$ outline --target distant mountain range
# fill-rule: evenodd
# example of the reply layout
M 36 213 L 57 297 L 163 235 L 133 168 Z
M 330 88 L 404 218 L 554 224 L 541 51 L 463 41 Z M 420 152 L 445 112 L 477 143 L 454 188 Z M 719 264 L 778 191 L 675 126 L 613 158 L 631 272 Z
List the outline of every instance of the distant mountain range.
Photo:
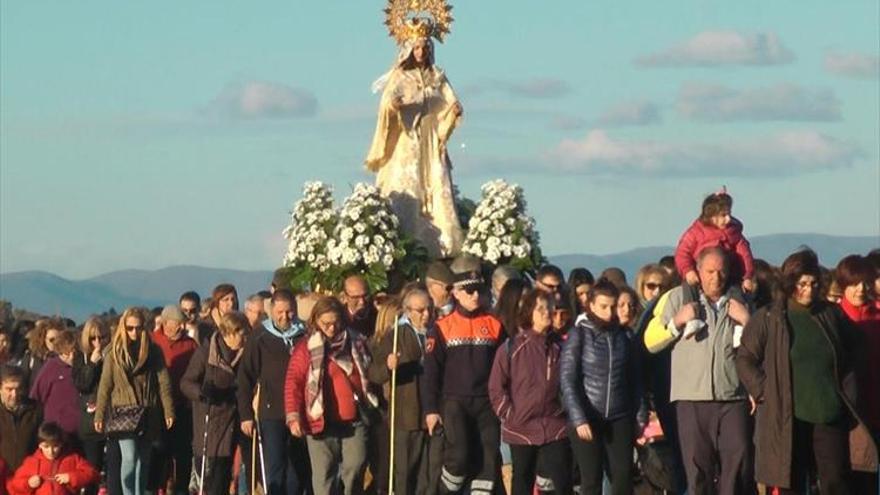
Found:
M 9 301 L 17 308 L 23 308 L 43 314 L 62 314 L 79 322 L 91 315 L 115 308 L 118 312 L 130 305 L 159 306 L 174 302 L 181 293 L 192 289 L 206 297 L 217 284 L 227 282 L 235 285 L 241 298 L 266 288 L 271 280 L 272 271 L 247 271 L 188 266 L 170 267 L 158 270 L 121 270 L 82 280 L 70 280 L 43 271 L 29 271 L 0 274 L 0 299 Z M 751 242 L 755 255 L 777 265 L 789 254 L 800 246 L 807 245 L 818 252 L 823 263 L 832 266 L 841 258 L 852 253 L 866 253 L 880 245 L 880 237 L 850 237 L 813 234 L 777 234 L 752 237 Z M 603 269 L 610 266 L 621 267 L 631 278 L 639 267 L 674 251 L 672 246 L 646 247 L 608 255 L 566 254 L 549 257 L 551 262 L 558 265 L 566 272 L 575 267 L 587 267 L 597 275 Z

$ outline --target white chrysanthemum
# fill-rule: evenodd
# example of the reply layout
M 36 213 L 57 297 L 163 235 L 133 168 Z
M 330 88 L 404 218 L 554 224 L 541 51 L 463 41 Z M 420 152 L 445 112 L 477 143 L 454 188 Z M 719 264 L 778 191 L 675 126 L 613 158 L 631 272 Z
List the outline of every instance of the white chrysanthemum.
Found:
M 469 230 L 462 250 L 494 264 L 506 263 L 519 259 L 519 264 L 527 266 L 533 265 L 535 261 L 531 258 L 540 239 L 534 229 L 534 220 L 525 213 L 526 204 L 522 189 L 517 185 L 511 185 L 502 180 L 493 180 L 481 186 L 482 198 L 469 222 Z

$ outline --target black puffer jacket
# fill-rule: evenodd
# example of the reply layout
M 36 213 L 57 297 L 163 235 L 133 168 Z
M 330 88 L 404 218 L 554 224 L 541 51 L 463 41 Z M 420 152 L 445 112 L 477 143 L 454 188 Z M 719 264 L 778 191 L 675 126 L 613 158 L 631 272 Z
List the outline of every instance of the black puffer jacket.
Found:
M 600 328 L 583 314 L 569 333 L 563 348 L 560 366 L 561 384 L 563 403 L 571 426 L 575 427 L 598 420 L 614 420 L 639 413 L 640 422 L 644 421 L 644 409 L 642 397 L 642 385 L 639 379 L 639 356 L 634 343 L 626 330 L 618 326 Z

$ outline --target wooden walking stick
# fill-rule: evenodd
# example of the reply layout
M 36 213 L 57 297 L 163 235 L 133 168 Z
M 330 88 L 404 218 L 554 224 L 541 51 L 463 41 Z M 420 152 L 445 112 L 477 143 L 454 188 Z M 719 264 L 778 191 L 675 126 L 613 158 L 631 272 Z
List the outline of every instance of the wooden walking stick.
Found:
M 396 405 L 396 388 L 398 363 L 391 372 L 390 410 L 390 418 L 389 422 L 390 440 L 389 472 L 388 479 L 388 489 L 387 494 L 394 495 L 394 469 L 395 447 L 395 427 Z M 397 356 L 399 325 L 399 315 L 395 315 L 392 340 L 392 355 Z

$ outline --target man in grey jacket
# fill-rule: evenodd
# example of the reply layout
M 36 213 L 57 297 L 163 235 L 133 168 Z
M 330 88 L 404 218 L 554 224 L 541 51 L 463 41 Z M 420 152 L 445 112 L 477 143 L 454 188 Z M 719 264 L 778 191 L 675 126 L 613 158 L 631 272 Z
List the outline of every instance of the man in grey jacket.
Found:
M 749 319 L 749 312 L 745 305 L 732 297 L 727 282 L 727 264 L 725 252 L 719 248 L 707 248 L 698 255 L 699 288 L 681 286 L 671 291 L 662 315 L 662 321 L 675 339 L 671 343 L 671 383 L 670 400 L 675 402 L 682 456 L 688 483 L 688 493 L 694 495 L 717 493 L 721 495 L 754 493 L 749 402 L 735 370 L 735 351 L 742 329 Z

